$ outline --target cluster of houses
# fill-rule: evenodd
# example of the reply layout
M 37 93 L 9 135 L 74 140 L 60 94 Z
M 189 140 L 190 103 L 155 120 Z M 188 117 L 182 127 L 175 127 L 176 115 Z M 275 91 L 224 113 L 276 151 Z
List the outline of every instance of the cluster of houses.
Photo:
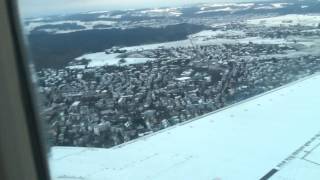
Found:
M 285 56 L 286 52 L 294 52 L 298 50 L 291 46 L 278 44 L 258 44 L 250 42 L 242 43 L 177 47 L 163 47 L 146 52 L 138 51 L 144 54 L 149 54 L 154 60 L 138 64 L 134 64 L 93 67 L 81 69 L 44 69 L 37 72 L 41 102 L 41 117 L 49 126 L 49 137 L 51 145 L 93 147 L 100 147 L 109 148 L 182 122 L 198 117 L 234 103 L 270 90 L 316 72 L 320 70 L 320 57 L 314 55 L 302 54 L 295 56 Z

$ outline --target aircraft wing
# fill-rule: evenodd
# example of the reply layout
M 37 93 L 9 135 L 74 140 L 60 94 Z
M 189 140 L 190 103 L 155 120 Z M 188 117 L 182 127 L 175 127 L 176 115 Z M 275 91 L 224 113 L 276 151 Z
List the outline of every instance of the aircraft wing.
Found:
M 63 147 L 53 147 L 50 162 L 53 180 L 69 180 L 73 179 L 94 180 L 231 180 L 284 179 L 313 180 L 320 175 L 320 75 L 315 75 L 299 81 L 217 111 L 153 134 L 110 149 Z

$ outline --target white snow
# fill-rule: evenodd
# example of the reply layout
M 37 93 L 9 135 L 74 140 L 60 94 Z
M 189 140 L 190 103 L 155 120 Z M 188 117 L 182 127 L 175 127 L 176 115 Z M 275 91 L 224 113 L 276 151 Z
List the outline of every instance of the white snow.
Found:
M 309 29 L 307 30 L 303 30 L 300 32 L 308 32 L 319 33 L 320 31 L 320 29 Z
M 320 42 L 312 38 L 300 38 L 298 37 L 282 39 L 284 38 L 273 38 L 251 37 L 246 37 L 244 31 L 230 30 L 223 31 L 219 30 L 215 31 L 210 30 L 206 30 L 198 33 L 193 34 L 189 36 L 189 39 L 184 40 L 161 43 L 150 44 L 140 45 L 120 48 L 130 52 L 134 51 L 149 50 L 161 48 L 189 47 L 192 46 L 191 41 L 192 41 L 194 45 L 211 45 L 232 44 L 241 43 L 246 44 L 251 42 L 257 44 L 294 44 L 294 39 L 296 42 L 296 44 L 301 44 L 309 48 L 310 50 L 300 49 L 304 51 L 302 52 L 291 53 L 295 55 L 304 55 L 312 53 L 315 53 L 311 51 L 318 51 L 314 48 L 319 48 L 317 47 L 311 48 Z M 75 59 L 77 60 L 86 59 L 90 60 L 88 67 L 92 67 L 108 65 L 119 65 L 120 58 L 118 56 L 121 54 L 107 54 L 104 52 L 98 52 L 92 53 L 85 54 Z M 128 65 L 132 64 L 143 63 L 155 60 L 151 58 L 138 57 L 125 58 L 126 62 L 120 65 Z M 224 38 L 217 37 L 224 34 Z M 229 38 L 232 37 L 237 37 L 238 38 Z M 73 67 L 77 69 L 77 66 Z M 283 56 L 288 56 L 287 54 Z
M 252 19 L 247 21 L 248 24 L 255 25 L 263 25 L 272 27 L 279 26 L 291 26 L 301 24 L 299 25 L 306 26 L 310 26 L 317 27 L 320 22 L 320 15 L 315 14 L 311 15 L 304 15 L 294 14 L 290 14 L 288 15 L 287 15 L 271 17 L 256 19 Z
M 167 129 L 111 149 L 80 148 L 56 147 L 52 148 L 52 155 L 50 159 L 51 174 L 53 180 L 69 179 L 112 180 L 169 180 L 173 179 L 194 180 L 202 180 L 225 179 L 231 180 L 246 179 L 259 179 L 280 163 L 302 145 L 319 132 L 320 126 L 318 108 L 320 101 L 320 95 L 318 91 L 320 87 L 320 76 L 318 75 L 305 80 L 284 87 L 210 114 Z M 309 180 L 320 175 L 319 167 L 305 161 L 301 162 L 293 161 L 281 171 L 285 172 L 295 178 Z M 302 174 L 311 171 L 312 173 Z
M 42 17 L 39 17 L 35 18 L 29 18 L 26 20 L 30 22 L 31 21 L 35 22 L 38 21 L 42 21 L 46 20 L 46 19 Z
M 122 15 L 112 15 L 106 14 L 108 15 L 104 14 L 97 17 L 100 18 L 105 18 L 118 19 L 122 18 Z
M 257 10 L 262 9 L 280 9 L 285 7 L 289 5 L 291 5 L 291 3 L 270 3 L 272 4 L 268 5 L 259 4 L 259 5 L 260 6 L 253 8 Z
M 191 79 L 190 77 L 179 77 L 181 78 L 176 78 L 176 80 L 181 81 L 185 81 Z
M 259 5 L 260 6 L 253 8 L 257 10 L 262 9 L 280 9 L 285 7 L 289 5 L 291 5 L 291 3 L 272 3 L 269 5 L 263 5 L 259 4 Z
M 213 45 L 230 44 L 234 44 L 241 43 L 246 44 L 250 42 L 257 44 L 284 44 L 289 42 L 285 39 L 279 38 L 281 39 L 275 38 L 270 38 L 252 37 L 247 37 L 234 39 L 224 38 L 216 38 L 208 39 L 204 37 L 196 39 L 193 39 L 193 43 L 196 45 Z
M 79 31 L 94 29 L 94 26 L 99 25 L 109 25 L 107 26 L 113 25 L 117 22 L 113 21 L 105 21 L 101 20 L 97 21 L 86 21 L 88 22 L 81 21 L 75 20 L 77 21 L 73 21 L 69 20 L 71 21 L 64 21 L 46 22 L 37 21 L 35 22 L 30 22 L 28 25 L 24 26 L 25 30 L 28 32 L 30 32 L 36 28 L 45 25 L 59 25 L 67 23 L 70 24 L 76 24 L 84 27 L 84 29 L 66 30 L 52 29 L 44 30 L 47 31 L 53 32 L 58 34 L 61 33 L 67 33 Z
M 74 106 L 74 107 L 79 105 L 80 103 L 80 101 L 76 101 L 70 106 Z
M 149 61 L 154 61 L 154 59 L 152 58 L 125 58 L 126 62 L 122 65 L 138 64 L 145 63 Z
M 141 11 L 141 13 L 146 14 L 152 15 L 155 16 L 161 16 L 166 15 L 177 16 L 181 16 L 182 14 L 178 8 L 153 8 L 155 9 L 150 9 Z
M 85 69 L 86 66 L 84 65 L 71 65 L 73 66 L 68 66 L 65 68 L 72 69 Z
M 114 65 L 118 64 L 119 60 L 120 59 L 116 57 L 120 54 L 107 54 L 104 52 L 96 52 L 98 53 L 94 53 L 86 54 L 77 58 L 76 59 L 76 60 L 80 60 L 84 59 L 91 60 L 88 65 L 88 67 L 102 66 L 107 65 Z
M 289 42 L 285 39 L 279 38 L 269 38 L 253 37 L 246 37 L 248 38 L 239 39 L 238 42 L 243 43 L 247 43 L 251 42 L 257 44 L 285 44 Z
M 93 29 L 93 26 L 100 25 L 106 25 L 110 26 L 115 24 L 117 22 L 113 21 L 106 21 L 101 20 L 97 21 L 93 21 L 83 22 L 81 21 L 77 24 L 85 26 L 87 30 L 88 29 Z
M 252 37 L 241 37 L 237 39 L 220 38 L 216 38 L 208 39 L 208 37 L 214 37 L 218 35 L 220 35 L 224 33 L 232 35 L 242 35 L 241 31 L 209 31 L 203 31 L 189 36 L 192 37 L 192 40 L 195 45 L 205 45 L 226 44 L 243 43 L 247 43 L 251 42 L 259 44 L 281 44 L 288 43 L 287 40 L 283 39 L 270 38 Z M 174 41 L 162 43 L 149 44 L 121 48 L 130 51 L 144 50 L 149 49 L 155 49 L 163 47 L 167 48 L 174 47 L 186 47 L 191 46 L 191 43 L 189 39 L 186 40 Z M 210 36 L 205 36 L 207 35 L 212 35 Z
M 215 4 L 206 4 L 202 5 L 201 10 L 204 10 L 208 8 L 213 8 L 226 7 L 230 6 L 237 7 L 251 7 L 255 5 L 255 3 L 217 3 Z
M 221 3 L 219 4 L 205 4 L 201 6 L 200 11 L 196 12 L 196 14 L 200 14 L 214 12 L 233 12 L 235 11 L 247 9 L 255 5 L 254 3 Z
M 225 11 L 231 11 L 235 10 L 229 7 L 227 7 L 219 9 L 211 10 L 216 12 Z
M 197 36 L 197 38 L 193 38 L 193 43 L 196 45 L 214 45 L 227 44 L 244 43 L 246 44 L 250 42 L 258 44 L 285 44 L 289 42 L 284 39 L 274 39 L 268 38 L 252 37 L 235 39 L 221 38 L 215 38 L 207 40 L 205 36 L 203 37 Z M 108 65 L 118 65 L 121 58 L 117 57 L 119 54 L 116 53 L 112 54 L 107 54 L 104 52 L 98 52 L 96 53 L 91 53 L 85 54 L 75 59 L 76 60 L 86 59 L 91 60 L 88 65 L 88 67 L 92 67 Z M 190 40 L 183 40 L 179 41 L 176 41 L 161 43 L 142 45 L 128 47 L 120 48 L 129 51 L 134 51 L 145 50 L 156 49 L 164 47 L 164 48 L 179 47 L 188 47 L 192 46 Z M 142 63 L 155 60 L 151 58 L 125 58 L 126 63 L 122 64 L 123 65 Z M 77 69 L 77 66 L 73 67 Z
M 196 38 L 199 37 L 214 37 L 223 35 L 226 36 L 244 36 L 246 35 L 244 31 L 234 30 L 224 30 L 226 31 L 218 30 L 215 31 L 211 30 L 205 30 L 203 31 L 202 31 L 198 33 L 191 35 L 190 37 Z
M 98 18 L 110 18 L 110 15 L 108 15 L 102 14 L 104 15 L 99 15 Z
M 196 14 L 200 14 L 212 12 L 231 12 L 236 10 L 238 9 L 233 9 L 229 7 L 224 7 L 226 8 L 217 9 L 205 10 L 196 12 Z
M 256 10 L 265 9 L 269 10 L 267 9 L 276 9 L 272 6 L 260 6 L 258 7 L 253 8 Z
M 282 8 L 291 4 L 287 3 L 272 3 L 271 5 L 275 8 Z
M 110 11 L 102 10 L 100 11 L 91 11 L 83 13 L 84 14 L 98 14 L 107 13 Z
M 107 54 L 104 52 L 98 52 L 96 53 L 92 53 L 86 54 L 75 59 L 75 60 L 79 60 L 84 59 L 90 60 L 88 67 L 94 67 L 108 65 L 126 65 L 143 63 L 154 60 L 155 59 L 149 58 L 125 58 L 125 63 L 119 64 L 119 62 L 121 58 L 117 57 L 121 54 L 116 53 L 112 54 Z

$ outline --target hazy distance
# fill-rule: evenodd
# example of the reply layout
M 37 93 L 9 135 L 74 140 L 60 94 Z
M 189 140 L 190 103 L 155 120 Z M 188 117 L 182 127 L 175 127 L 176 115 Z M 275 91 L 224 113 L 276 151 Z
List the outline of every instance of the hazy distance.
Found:
M 65 14 L 81 12 L 89 11 L 104 10 L 113 10 L 130 9 L 147 8 L 173 6 L 179 6 L 198 3 L 212 3 L 219 2 L 223 3 L 234 2 L 245 2 L 260 1 L 258 0 L 198 0 L 18 0 L 20 12 L 25 17 L 39 16 L 57 14 Z

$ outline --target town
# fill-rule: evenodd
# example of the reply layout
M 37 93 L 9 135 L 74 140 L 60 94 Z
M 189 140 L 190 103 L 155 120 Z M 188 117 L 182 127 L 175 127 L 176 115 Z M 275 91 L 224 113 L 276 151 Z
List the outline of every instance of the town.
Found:
M 288 43 L 259 43 L 252 41 L 216 44 L 193 44 L 177 47 L 162 47 L 129 51 L 116 48 L 105 50 L 106 54 L 117 52 L 121 54 L 118 64 L 92 67 L 77 68 L 47 69 L 41 70 L 37 73 L 42 103 L 41 117 L 49 124 L 49 138 L 52 145 L 91 147 L 98 147 L 109 148 L 135 139 L 192 119 L 230 105 L 271 90 L 317 72 L 320 70 L 320 55 L 301 52 L 301 47 L 296 42 Z M 263 28 L 258 31 L 246 34 L 262 37 L 281 37 L 296 34 L 306 36 L 318 35 L 313 32 L 304 32 L 302 27 L 296 26 L 288 28 L 273 28 L 273 31 L 267 31 L 263 34 Z M 153 59 L 142 63 L 135 63 L 131 64 L 125 63 L 128 57 Z M 88 63 L 85 59 L 81 61 L 75 61 L 72 63 Z M 235 40 L 240 37 L 228 37 Z M 231 26 L 240 28 L 243 26 Z

